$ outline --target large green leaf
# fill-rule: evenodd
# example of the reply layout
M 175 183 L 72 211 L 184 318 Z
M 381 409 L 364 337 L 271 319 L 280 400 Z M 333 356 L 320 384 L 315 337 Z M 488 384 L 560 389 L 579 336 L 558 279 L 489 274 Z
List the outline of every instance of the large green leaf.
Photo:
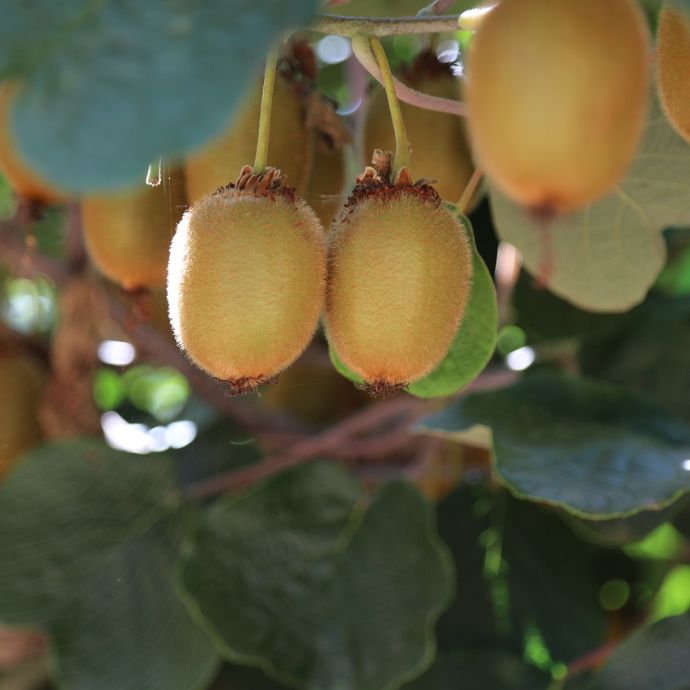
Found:
M 690 685 L 690 656 L 688 652 L 690 645 L 690 613 L 682 616 L 664 619 L 635 633 L 615 651 L 602 671 L 595 676 L 590 684 L 585 687 L 589 690 L 687 690 Z
M 678 136 L 665 119 L 655 100 L 644 137 L 636 157 L 627 175 L 608 196 L 580 211 L 552 221 L 536 220 L 493 188 L 490 193 L 495 222 L 501 238 L 513 244 L 522 252 L 527 270 L 544 282 L 557 295 L 584 309 L 605 312 L 624 311 L 642 301 L 664 265 L 666 254 L 661 232 L 666 226 L 690 224 L 690 145 Z
M 208 682 L 218 659 L 209 640 L 194 623 L 173 589 L 173 580 L 177 535 L 185 525 L 174 519 L 173 474 L 167 458 L 132 456 L 114 451 L 95 441 L 68 441 L 45 446 L 24 458 L 0 490 L 0 621 L 21 625 L 40 625 L 49 629 L 64 690 L 141 690 L 195 690 Z
M 474 380 L 484 370 L 494 351 L 497 333 L 497 309 L 495 288 L 490 274 L 483 260 L 477 251 L 471 226 L 468 219 L 458 213 L 458 217 L 473 246 L 473 283 L 463 320 L 447 355 L 434 371 L 408 387 L 410 393 L 421 398 L 443 397 L 453 394 Z M 362 379 L 347 368 L 340 359 L 332 346 L 330 350 L 331 361 L 339 373 L 357 384 L 363 384 Z
M 688 393 L 686 377 L 680 374 L 690 368 L 690 349 L 688 343 L 690 336 L 690 298 L 664 299 L 651 297 L 637 312 L 627 328 L 607 338 L 589 339 L 581 353 L 580 360 L 584 372 L 644 395 L 666 409 L 671 414 L 690 421 L 690 397 Z
M 440 655 L 429 671 L 410 685 L 405 686 L 404 690 L 479 690 L 484 688 L 494 690 L 546 690 L 549 685 L 550 677 L 534 667 L 527 664 L 517 655 L 504 650 L 490 650 L 480 648 L 460 651 Z
M 72 191 L 87 191 L 121 185 L 144 177 L 147 163 L 160 155 L 178 157 L 220 131 L 242 99 L 250 81 L 259 77 L 259 68 L 271 44 L 284 30 L 306 23 L 316 9 L 318 0 L 208 0 L 200 3 L 193 0 L 74 0 L 65 4 L 47 0 L 9 0 L 3 4 L 0 26 L 0 75 L 21 78 L 27 85 L 12 114 L 12 126 L 25 157 L 49 179 Z
M 526 331 L 531 342 L 573 338 L 584 336 L 607 334 L 620 329 L 636 311 L 619 314 L 594 313 L 582 310 L 561 299 L 543 287 L 536 284 L 533 278 L 523 271 L 520 275 L 513 293 L 512 305 L 517 315 L 517 324 Z
M 237 498 L 225 498 L 212 507 L 180 567 L 181 583 L 191 610 L 210 631 L 223 655 L 232 661 L 261 667 L 271 676 L 298 687 L 325 690 L 347 687 L 353 690 L 386 690 L 420 674 L 432 661 L 434 649 L 432 627 L 449 598 L 452 576 L 449 560 L 435 532 L 428 504 L 408 485 L 395 484 L 385 487 L 365 510 L 357 486 L 345 472 L 330 464 L 313 464 L 279 476 Z
M 605 616 L 599 605 L 599 591 L 603 581 L 598 566 L 602 554 L 597 548 L 580 541 L 555 512 L 525 501 L 519 501 L 507 496 L 503 523 L 502 540 L 509 599 L 512 612 L 527 639 L 531 627 L 536 628 L 554 660 L 567 663 L 595 648 L 603 643 L 606 626 Z
M 443 501 L 438 507 L 438 522 L 439 534 L 451 551 L 454 560 L 457 581 L 454 601 L 439 619 L 437 630 L 439 649 L 447 651 L 475 646 L 484 647 L 494 645 L 499 641 L 504 642 L 505 632 L 497 621 L 492 585 L 486 574 L 487 536 L 491 527 L 490 516 L 493 499 L 483 486 L 461 486 Z M 522 649 L 522 639 L 512 639 L 511 643 L 516 653 Z
M 560 506 L 572 513 L 596 519 L 620 517 L 646 510 L 656 510 L 672 502 L 690 489 L 690 472 L 686 461 L 690 459 L 690 428 L 652 405 L 607 385 L 563 375 L 542 373 L 527 377 L 512 387 L 493 392 L 468 395 L 421 422 L 418 428 L 423 432 L 450 436 L 476 424 L 485 424 L 492 428 L 494 461 L 497 475 L 517 496 Z

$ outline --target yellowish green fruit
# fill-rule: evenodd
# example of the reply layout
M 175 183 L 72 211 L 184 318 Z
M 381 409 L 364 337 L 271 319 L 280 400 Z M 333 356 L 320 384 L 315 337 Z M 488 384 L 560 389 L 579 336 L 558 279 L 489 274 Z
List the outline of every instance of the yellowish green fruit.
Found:
M 329 229 L 336 214 L 342 205 L 345 195 L 345 151 L 343 147 L 332 147 L 320 140 L 315 144 L 312 171 L 306 193 L 305 198 L 321 222 L 324 228 Z
M 648 107 L 650 37 L 645 18 L 635 0 L 504 0 L 485 17 L 472 41 L 466 70 L 468 81 L 465 89 L 472 143 L 479 163 L 496 186 L 522 205 L 547 214 L 571 211 L 605 195 L 625 173 L 637 149 Z
M 31 168 L 29 164 L 24 161 L 14 142 L 10 119 L 13 100 L 17 91 L 15 84 L 3 83 L 0 87 L 0 173 L 8 182 L 18 196 L 31 200 L 47 203 L 58 203 L 64 201 L 68 196 L 65 192 L 58 189 Z
M 36 362 L 26 355 L 10 352 L 1 352 L 0 357 L 0 442 L 0 479 L 1 481 L 14 466 L 21 455 L 29 450 L 40 441 L 41 436 L 37 413 L 42 381 L 42 374 Z
M 434 180 L 434 185 L 443 199 L 453 202 L 459 200 L 473 172 L 474 167 L 466 138 L 462 119 L 454 115 L 432 111 L 401 103 L 401 108 L 411 148 L 411 170 L 415 177 Z M 433 53 L 424 51 L 403 76 L 403 81 L 414 89 L 433 96 L 457 100 L 459 79 L 453 76 L 450 66 L 439 62 Z M 371 98 L 367 111 L 364 134 L 365 154 L 368 160 L 373 150 L 377 149 L 395 151 L 395 139 L 385 91 L 378 87 Z
M 682 11 L 666 7 L 660 12 L 656 57 L 657 83 L 661 102 L 668 119 L 679 134 L 690 143 L 690 16 Z
M 235 179 L 238 171 L 254 158 L 257 143 L 261 98 L 261 84 L 251 94 L 245 107 L 234 117 L 225 133 L 198 152 L 189 156 L 185 166 L 188 199 L 193 203 L 225 186 Z M 275 82 L 268 155 L 268 160 L 271 165 L 280 169 L 287 183 L 301 191 L 305 189 L 310 173 L 313 151 L 313 139 L 305 124 L 305 106 L 297 85 L 287 78 L 279 74 Z
M 161 287 L 165 285 L 170 242 L 176 226 L 186 208 L 183 179 L 180 171 L 174 171 L 155 188 L 142 184 L 134 189 L 115 194 L 89 197 L 83 199 L 81 204 L 83 229 L 86 246 L 91 260 L 101 273 L 128 291 Z
M 448 352 L 464 313 L 472 281 L 471 247 L 460 221 L 444 206 L 435 190 L 428 185 L 390 184 L 369 167 L 362 177 L 331 232 L 329 247 L 329 268 L 326 307 L 326 329 L 329 342 L 343 363 L 365 381 L 366 387 L 373 395 L 387 396 L 430 373 Z
M 235 188 L 222 189 L 194 204 L 179 224 L 172 244 L 168 274 L 168 298 L 171 322 L 179 345 L 196 364 L 213 376 L 228 383 L 233 394 L 246 393 L 274 377 L 293 362 L 304 350 L 315 332 L 323 304 L 325 285 L 325 250 L 322 227 L 314 213 L 290 188 L 281 186 L 277 170 L 270 168 L 262 175 L 256 175 L 247 165 Z

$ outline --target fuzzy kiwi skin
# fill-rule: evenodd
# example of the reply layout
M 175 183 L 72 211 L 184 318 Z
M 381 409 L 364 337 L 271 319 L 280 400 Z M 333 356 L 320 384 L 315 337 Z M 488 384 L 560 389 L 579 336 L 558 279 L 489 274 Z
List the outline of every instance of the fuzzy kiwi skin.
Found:
M 134 189 L 115 194 L 87 197 L 81 203 L 82 221 L 86 248 L 93 263 L 102 274 L 128 291 L 133 291 L 165 286 L 170 242 L 176 226 L 186 208 L 183 177 L 179 171 L 174 171 L 158 187 L 151 187 L 143 184 Z
M 401 194 L 393 198 L 382 198 L 372 195 L 344 211 L 332 229 L 329 238 L 329 272 L 325 321 L 327 338 L 344 364 L 363 379 L 372 390 L 394 389 L 416 381 L 432 371 L 448 352 L 465 311 L 472 280 L 472 250 L 459 220 L 442 205 L 423 200 L 412 194 Z
M 467 83 L 465 88 L 470 136 L 478 163 L 501 191 L 522 205 L 542 213 L 566 213 L 604 196 L 625 173 L 636 152 L 648 110 L 650 33 L 644 16 L 635 0 L 503 0 L 483 20 L 471 44 L 466 67 Z
M 473 172 L 474 167 L 462 119 L 450 114 L 436 112 L 401 103 L 401 107 L 411 148 L 411 170 L 415 178 L 424 178 L 434 180 L 434 185 L 443 199 L 454 202 L 460 198 Z M 368 104 L 364 131 L 365 153 L 368 164 L 373 149 L 395 151 L 395 140 L 385 92 L 382 88 L 376 88 Z M 417 90 L 430 95 L 451 99 L 457 99 L 459 81 L 447 70 L 431 75 L 421 75 L 413 79 L 405 79 L 406 83 Z
M 683 11 L 664 6 L 659 18 L 656 59 L 657 84 L 662 106 L 668 119 L 680 136 L 690 143 L 690 17 Z
M 2 422 L 0 426 L 0 481 L 8 474 L 22 454 L 29 450 L 41 440 L 41 433 L 37 416 L 37 412 L 43 376 L 39 367 L 34 360 L 23 354 L 5 352 L 0 354 L 0 416 Z
M 242 167 L 254 160 L 258 131 L 261 97 L 261 84 L 250 94 L 248 104 L 234 117 L 225 132 L 202 149 L 188 157 L 185 166 L 187 193 L 190 203 L 194 203 L 234 180 Z M 304 191 L 310 175 L 313 152 L 313 138 L 306 127 L 302 101 L 293 83 L 279 74 L 275 80 L 268 158 L 270 164 L 280 169 L 288 184 L 296 188 L 300 192 Z
M 325 293 L 325 247 L 322 227 L 314 213 L 301 199 L 281 196 L 261 197 L 228 188 L 203 199 L 186 212 L 178 227 L 172 243 L 168 273 L 168 299 L 171 322 L 178 344 L 196 364 L 213 376 L 227 382 L 234 393 L 248 392 L 259 384 L 269 380 L 292 363 L 306 348 L 317 328 Z
M 60 190 L 46 180 L 29 166 L 22 158 L 14 142 L 11 127 L 11 109 L 17 88 L 15 84 L 3 83 L 0 87 L 0 172 L 6 179 L 17 195 L 24 198 L 49 204 L 63 202 L 68 198 L 68 194 Z

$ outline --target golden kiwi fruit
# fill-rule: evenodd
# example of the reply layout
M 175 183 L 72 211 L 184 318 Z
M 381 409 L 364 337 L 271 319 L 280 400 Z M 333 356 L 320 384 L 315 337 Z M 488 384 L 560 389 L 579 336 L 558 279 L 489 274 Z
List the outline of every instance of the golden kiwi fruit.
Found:
M 186 208 L 183 176 L 179 170 L 173 170 L 158 186 L 152 187 L 142 183 L 135 188 L 112 194 L 84 197 L 81 203 L 82 222 L 86 248 L 93 263 L 102 274 L 128 291 L 134 291 L 165 286 L 170 242 L 176 226 Z
M 625 173 L 637 149 L 648 109 L 650 61 L 650 34 L 644 15 L 635 0 L 502 0 L 483 20 L 472 41 L 467 62 L 465 94 L 472 145 L 479 164 L 498 188 L 521 205 L 547 215 L 572 211 L 605 195 Z
M 325 287 L 325 250 L 322 226 L 313 212 L 292 188 L 283 185 L 279 171 L 271 167 L 259 175 L 246 165 L 237 182 L 197 202 L 185 213 L 172 242 L 168 272 L 168 299 L 171 322 L 178 343 L 193 362 L 213 376 L 228 383 L 232 394 L 243 394 L 270 380 L 294 361 L 305 349 L 316 330 L 323 303 Z
M 313 139 L 306 123 L 306 100 L 310 87 L 306 85 L 315 75 L 316 70 L 313 55 L 305 44 L 299 43 L 291 45 L 291 53 L 280 61 L 273 92 L 272 119 L 269 140 L 268 160 L 281 171 L 286 182 L 303 194 L 310 176 L 313 152 Z M 233 117 L 224 133 L 187 158 L 185 167 L 188 200 L 193 203 L 227 185 L 246 162 L 254 160 L 260 115 L 262 83 L 251 92 L 246 103 Z
M 328 270 L 325 323 L 329 343 L 345 366 L 364 380 L 366 390 L 378 398 L 391 395 L 431 372 L 448 352 L 465 312 L 472 280 L 472 252 L 470 243 L 458 218 L 448 210 L 433 187 L 422 182 L 414 185 L 405 168 L 392 183 L 386 166 L 375 161 L 376 167 L 368 167 L 358 179 L 355 189 L 333 227 L 329 237 Z
M 668 119 L 680 136 L 690 143 L 690 17 L 687 13 L 666 5 L 660 12 L 658 30 L 656 57 L 656 70 L 658 91 L 663 109 Z
M 0 85 L 0 172 L 19 197 L 48 204 L 64 202 L 68 195 L 43 178 L 40 174 L 34 171 L 22 157 L 15 144 L 11 126 L 11 119 L 12 105 L 17 92 L 17 84 L 5 82 Z
M 460 198 L 473 172 L 474 167 L 462 119 L 454 115 L 419 108 L 406 103 L 401 103 L 401 109 L 411 148 L 411 170 L 416 177 L 432 180 L 435 188 L 443 199 L 454 202 Z M 457 98 L 459 79 L 454 76 L 449 64 L 440 63 L 432 51 L 423 51 L 410 66 L 405 69 L 401 77 L 406 84 L 416 90 L 433 96 L 453 99 Z M 395 140 L 385 91 L 378 86 L 371 97 L 366 114 L 364 134 L 365 153 L 369 156 L 374 149 L 394 151 Z
M 42 385 L 43 376 L 39 366 L 33 359 L 24 354 L 3 349 L 0 354 L 0 409 L 0 482 L 15 465 L 20 456 L 40 442 L 41 434 L 37 415 L 37 411 Z

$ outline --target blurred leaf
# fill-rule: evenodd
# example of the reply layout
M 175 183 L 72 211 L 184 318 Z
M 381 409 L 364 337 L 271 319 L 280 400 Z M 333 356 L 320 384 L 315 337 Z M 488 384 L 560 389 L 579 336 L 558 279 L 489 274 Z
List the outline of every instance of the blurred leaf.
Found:
M 690 292 L 690 231 L 686 229 L 672 228 L 665 233 L 669 257 L 665 266 L 657 280 L 655 288 L 667 296 L 676 297 L 688 296 Z
M 564 516 L 575 532 L 582 538 L 605 547 L 618 548 L 632 543 L 641 541 L 671 519 L 688 505 L 688 497 L 684 497 L 661 510 L 644 511 L 628 517 L 605 520 L 586 520 L 566 513 Z
M 663 407 L 671 414 L 690 421 L 690 400 L 686 377 L 682 374 L 690 369 L 690 348 L 686 345 L 690 339 L 690 298 L 675 299 L 652 297 L 636 313 L 626 329 L 607 338 L 593 339 L 586 343 L 580 355 L 582 369 L 586 374 L 600 378 L 645 396 Z
M 172 453 L 174 463 L 178 471 L 178 480 L 181 485 L 188 485 L 219 473 L 232 470 L 256 461 L 262 456 L 257 439 L 253 438 L 233 427 L 226 418 L 202 427 L 192 443 Z
M 77 0 L 66 5 L 48 0 L 10 0 L 4 4 L 0 34 L 0 77 L 20 78 L 27 84 L 11 116 L 13 130 L 26 159 L 49 179 L 70 191 L 88 191 L 121 186 L 143 178 L 149 162 L 162 154 L 175 159 L 221 131 L 240 102 L 252 79 L 258 78 L 262 61 L 272 44 L 285 30 L 307 24 L 318 6 L 317 0 L 247 0 L 194 2 L 190 0 L 107 1 Z
M 472 230 L 468 220 L 464 216 L 458 215 L 473 245 L 473 282 L 467 306 L 462 322 L 448 353 L 436 369 L 425 377 L 409 386 L 408 391 L 415 396 L 422 398 L 444 397 L 453 394 L 474 380 L 485 368 L 494 351 L 497 334 L 497 309 L 495 288 L 490 274 L 483 260 L 477 251 Z M 362 384 L 363 380 L 344 365 L 333 348 L 330 348 L 331 361 L 338 372 L 357 384 Z
M 664 265 L 666 253 L 661 233 L 666 226 L 690 224 L 690 207 L 686 201 L 690 192 L 690 145 L 678 136 L 666 120 L 654 98 L 645 134 L 636 157 L 626 176 L 608 196 L 583 210 L 548 222 L 535 220 L 526 212 L 494 189 L 490 191 L 495 223 L 501 238 L 515 245 L 522 253 L 528 271 L 547 283 L 549 289 L 557 295 L 582 308 L 598 312 L 624 311 L 641 302 Z
M 669 618 L 642 629 L 635 633 L 618 647 L 602 670 L 592 678 L 591 683 L 586 686 L 587 690 L 687 690 L 690 676 L 690 656 L 688 652 L 690 645 L 690 615 L 686 614 L 675 618 Z
M 690 608 L 690 565 L 681 565 L 673 568 L 668 574 L 661 585 L 653 603 L 652 620 L 657 620 L 686 613 Z
M 569 662 L 603 643 L 606 621 L 604 612 L 599 608 L 599 591 L 603 581 L 597 567 L 600 553 L 596 548 L 580 541 L 555 513 L 530 503 L 507 498 L 502 540 L 511 609 L 523 625 L 523 634 L 527 637 L 530 626 L 535 625 L 554 661 Z
M 12 217 L 16 211 L 16 200 L 12 189 L 6 179 L 0 173 L 0 220 L 6 220 Z
M 181 568 L 181 580 L 191 610 L 211 632 L 222 654 L 232 661 L 261 667 L 271 676 L 306 689 L 346 687 L 356 690 L 381 690 L 394 687 L 424 670 L 432 660 L 434 649 L 431 627 L 449 599 L 452 574 L 446 553 L 434 532 L 429 507 L 411 487 L 398 483 L 383 488 L 366 510 L 360 505 L 360 490 L 349 475 L 335 465 L 313 464 L 286 473 L 251 489 L 240 498 L 224 498 L 211 507 Z
M 62 686 L 67 690 L 141 690 L 187 690 L 204 686 L 217 664 L 212 646 L 174 594 L 172 577 L 178 534 L 185 526 L 171 520 L 175 507 L 170 462 L 160 456 L 142 458 L 117 452 L 98 442 L 76 440 L 49 444 L 25 456 L 0 489 L 0 620 L 17 625 L 44 625 L 50 632 Z
M 102 410 L 107 411 L 113 410 L 120 406 L 124 401 L 126 397 L 126 388 L 120 375 L 112 369 L 103 367 L 97 371 L 93 381 L 93 396 L 97 406 Z
M 624 314 L 606 314 L 594 313 L 582 310 L 561 299 L 546 289 L 535 285 L 533 278 L 523 271 L 520 275 L 513 294 L 513 306 L 517 313 L 517 323 L 526 330 L 532 340 L 566 339 L 591 334 L 609 333 L 618 329 L 631 318 L 629 311 Z
M 454 601 L 439 619 L 437 630 L 439 649 L 450 650 L 460 647 L 494 645 L 506 635 L 497 621 L 491 585 L 485 574 L 485 564 L 486 554 L 485 537 L 491 526 L 490 515 L 493 499 L 483 486 L 461 486 L 438 506 L 439 534 L 450 549 L 455 562 L 456 578 L 456 591 Z M 510 642 L 514 645 L 516 653 L 521 650 L 522 640 L 515 639 Z
M 683 539 L 676 529 L 670 524 L 663 524 L 658 527 L 652 532 L 639 541 L 625 546 L 625 552 L 630 555 L 637 558 L 664 560 L 669 560 L 675 557 L 679 552 L 683 544 Z
M 495 468 L 499 477 L 516 496 L 556 505 L 574 514 L 595 519 L 619 517 L 666 506 L 690 489 L 690 473 L 683 464 L 690 458 L 690 428 L 652 405 L 610 386 L 559 374 L 542 373 L 526 377 L 514 386 L 494 392 L 470 394 L 421 422 L 417 428 L 423 432 L 448 437 L 478 423 L 492 427 Z
M 414 682 L 405 686 L 403 690 L 478 690 L 486 688 L 493 690 L 547 690 L 551 678 L 533 666 L 528 665 L 519 656 L 506 651 L 498 650 L 494 651 L 479 648 L 447 653 L 440 655 L 430 670 Z

